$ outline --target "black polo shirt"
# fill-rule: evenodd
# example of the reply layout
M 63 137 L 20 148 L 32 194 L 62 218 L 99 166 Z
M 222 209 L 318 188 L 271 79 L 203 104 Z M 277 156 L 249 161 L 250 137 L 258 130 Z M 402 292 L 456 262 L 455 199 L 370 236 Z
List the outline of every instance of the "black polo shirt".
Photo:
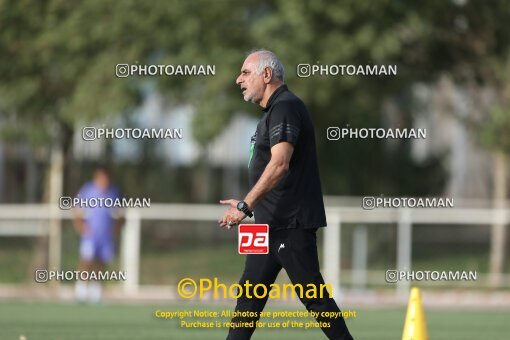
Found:
M 253 154 L 250 158 L 249 171 L 249 179 L 250 189 L 254 186 L 261 176 L 271 158 L 271 147 L 281 142 L 288 142 L 294 145 L 294 149 L 288 171 L 273 190 L 267 193 L 254 208 L 255 223 L 269 224 L 271 230 L 293 228 L 316 228 L 326 226 L 326 220 L 318 168 L 314 130 L 310 114 L 301 100 L 287 89 L 287 85 L 282 85 L 273 93 L 269 99 L 262 118 L 258 124 L 256 132 L 252 139 Z

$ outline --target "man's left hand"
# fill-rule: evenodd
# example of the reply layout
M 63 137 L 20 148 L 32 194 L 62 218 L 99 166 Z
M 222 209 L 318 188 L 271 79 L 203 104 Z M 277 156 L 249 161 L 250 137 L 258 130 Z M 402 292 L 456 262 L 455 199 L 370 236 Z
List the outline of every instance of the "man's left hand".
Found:
M 220 200 L 220 204 L 229 205 L 230 207 L 225 213 L 222 219 L 218 220 L 220 227 L 224 227 L 230 230 L 234 226 L 240 223 L 246 216 L 245 214 L 237 209 L 238 200 L 230 199 L 228 200 Z

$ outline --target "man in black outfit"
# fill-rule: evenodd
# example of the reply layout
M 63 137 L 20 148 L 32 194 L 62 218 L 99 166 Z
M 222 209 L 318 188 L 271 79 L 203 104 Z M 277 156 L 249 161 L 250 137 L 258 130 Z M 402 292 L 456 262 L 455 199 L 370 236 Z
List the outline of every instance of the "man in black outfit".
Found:
M 231 206 L 219 222 L 220 226 L 228 229 L 238 224 L 248 215 L 254 213 L 256 224 L 269 224 L 269 254 L 250 254 L 246 256 L 245 268 L 240 282 L 241 286 L 248 281 L 251 285 L 264 284 L 269 290 L 283 266 L 293 284 L 301 284 L 304 288 L 309 284 L 314 284 L 318 292 L 320 286 L 324 281 L 320 272 L 316 242 L 316 232 L 318 228 L 326 226 L 326 220 L 318 168 L 314 131 L 310 114 L 301 100 L 290 91 L 284 83 L 284 72 L 282 64 L 271 51 L 259 50 L 249 54 L 244 63 L 236 82 L 241 88 L 244 99 L 260 105 L 263 109 L 263 115 L 252 138 L 249 167 L 250 191 L 242 202 L 232 199 L 219 202 Z M 343 318 L 317 317 L 317 322 L 329 323 L 329 327 L 321 328 L 329 339 L 353 339 L 348 330 Z M 299 297 L 309 311 L 320 312 L 340 312 L 339 308 L 328 293 L 322 298 L 313 298 Z M 236 311 L 251 311 L 260 315 L 268 299 L 248 298 L 244 293 L 237 301 Z M 227 339 L 250 339 L 256 328 L 230 328 Z M 249 322 L 258 320 L 258 317 L 234 317 L 231 322 Z

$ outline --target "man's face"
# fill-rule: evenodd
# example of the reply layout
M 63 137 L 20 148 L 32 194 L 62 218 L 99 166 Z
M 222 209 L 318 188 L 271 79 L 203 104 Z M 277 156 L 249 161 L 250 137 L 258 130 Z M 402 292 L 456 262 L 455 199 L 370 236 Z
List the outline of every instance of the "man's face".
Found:
M 241 87 L 243 97 L 245 101 L 250 101 L 254 103 L 259 104 L 262 100 L 266 85 L 264 81 L 263 73 L 259 75 L 256 72 L 256 67 L 258 59 L 257 54 L 252 54 L 246 58 L 243 65 L 241 69 L 241 73 L 236 80 L 236 84 Z
M 109 187 L 110 183 L 109 175 L 103 171 L 99 170 L 97 170 L 94 176 L 94 180 L 95 184 L 102 190 L 106 190 Z

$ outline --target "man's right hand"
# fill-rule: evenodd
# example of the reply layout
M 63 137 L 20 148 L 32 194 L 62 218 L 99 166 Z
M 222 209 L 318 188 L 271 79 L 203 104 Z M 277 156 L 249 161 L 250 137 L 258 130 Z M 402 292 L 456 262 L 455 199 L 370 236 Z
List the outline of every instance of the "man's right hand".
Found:
M 84 222 L 83 221 L 80 223 L 75 223 L 75 229 L 80 236 L 83 236 L 89 233 L 90 229 L 88 225 Z
M 81 235 L 85 235 L 90 233 L 90 229 L 88 225 L 85 223 L 83 223 L 82 226 L 82 230 Z

